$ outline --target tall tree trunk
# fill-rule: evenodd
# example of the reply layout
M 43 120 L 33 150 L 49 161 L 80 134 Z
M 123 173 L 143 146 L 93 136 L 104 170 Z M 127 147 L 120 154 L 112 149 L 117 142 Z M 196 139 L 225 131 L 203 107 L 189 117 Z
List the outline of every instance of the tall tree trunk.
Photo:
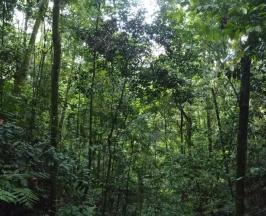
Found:
M 40 102 L 41 83 L 43 75 L 44 69 L 44 65 L 46 57 L 48 52 L 46 50 L 46 37 L 45 35 L 44 40 L 43 46 L 42 48 L 40 60 L 38 68 L 38 72 L 35 79 L 33 79 L 33 89 L 32 93 L 31 110 L 30 118 L 28 120 L 28 126 L 29 124 L 27 135 L 28 133 L 28 139 L 30 140 L 34 140 L 35 134 L 34 136 L 34 131 L 36 131 L 36 127 L 35 127 L 37 112 L 39 108 Z M 46 33 L 44 29 L 44 31 L 44 36 Z
M 188 152 L 190 156 L 191 154 L 191 147 L 193 146 L 192 137 L 192 132 L 193 128 L 192 121 L 191 115 L 190 117 L 187 113 L 186 114 L 182 106 L 180 104 L 179 109 L 181 113 L 181 126 L 182 128 L 181 133 L 182 131 L 181 136 L 181 143 L 183 139 L 183 118 L 184 116 L 187 122 L 186 123 L 186 134 L 185 138 L 186 144 L 188 148 Z M 185 153 L 185 150 L 184 151 Z
M 209 96 L 207 99 L 206 111 L 207 119 L 207 128 L 208 144 L 208 149 L 209 153 L 211 153 L 213 149 L 212 137 L 211 116 L 211 107 L 209 99 Z
M 213 101 L 215 109 L 215 113 L 216 115 L 218 128 L 219 132 L 219 136 L 221 148 L 224 148 L 223 134 L 221 122 L 220 117 L 220 113 L 218 104 L 216 94 L 213 87 L 212 89 L 211 87 L 212 98 L 213 96 Z
M 244 216 L 245 210 L 245 206 L 244 202 L 245 198 L 245 179 L 247 159 L 247 147 L 248 131 L 249 109 L 250 85 L 250 80 L 251 60 L 249 56 L 244 56 L 241 60 L 242 73 L 241 82 L 240 96 L 239 107 L 239 121 L 237 141 L 237 154 L 236 183 L 236 216 Z
M 188 149 L 189 155 L 191 155 L 191 149 L 193 144 L 192 139 L 192 128 L 193 130 L 192 125 L 192 118 L 189 116 L 187 116 L 187 121 L 186 130 L 187 134 L 186 132 L 186 137 Z
M 139 172 L 137 172 L 137 185 L 138 183 L 137 190 L 137 197 L 138 197 L 137 201 L 138 211 L 137 211 L 140 216 L 142 215 L 142 212 L 144 200 L 144 188 L 143 177 L 141 171 Z M 145 171 L 146 173 L 146 170 Z
M 3 112 L 3 100 L 4 86 L 4 82 L 3 71 L 4 67 L 3 69 L 3 63 L 1 59 L 0 64 L 1 62 L 0 67 L 0 111 Z M 4 38 L 5 32 L 5 11 L 6 13 L 4 2 L 2 4 L 2 15 L 1 19 L 2 23 L 1 30 L 1 44 L 3 50 L 5 47 L 5 36 Z
M 127 216 L 127 210 L 129 195 L 129 187 L 130 173 L 133 162 L 134 146 L 134 140 L 132 140 L 131 143 L 131 149 L 130 160 L 127 173 L 126 184 L 125 200 L 125 202 L 123 208 L 123 216 Z
M 59 77 L 61 61 L 61 45 L 59 28 L 60 10 L 60 0 L 54 0 L 53 12 L 52 35 L 53 46 L 54 50 L 53 55 L 53 63 L 51 73 L 51 137 L 50 141 L 52 146 L 56 149 L 58 146 L 59 139 L 58 116 L 58 105 L 59 91 L 58 93 L 59 87 Z M 50 207 L 50 216 L 56 216 L 56 199 L 57 191 L 56 193 L 57 183 L 57 165 L 54 160 L 54 165 L 51 172 L 51 187 L 50 202 L 51 200 Z
M 24 47 L 28 46 L 26 45 L 27 41 L 27 36 L 28 24 L 29 16 L 29 12 L 28 12 L 30 8 L 29 2 L 30 1 L 26 0 L 26 9 L 25 13 L 24 26 L 24 32 L 23 41 L 23 45 Z
M 67 109 L 68 101 L 69 92 L 71 88 L 73 80 L 73 75 L 71 74 L 75 74 L 74 71 L 75 61 L 74 63 L 75 57 L 75 53 L 73 54 L 72 63 L 72 67 L 70 71 L 70 76 L 68 77 L 66 90 L 65 91 L 63 104 L 61 113 L 59 123 L 59 141 L 60 145 L 59 148 L 62 149 L 63 145 L 62 147 L 63 130 L 66 114 Z M 78 70 L 78 74 L 79 74 L 81 69 L 81 65 L 79 65 Z
M 111 166 L 113 157 L 112 144 L 113 132 L 114 134 L 116 123 L 117 125 L 118 115 L 120 110 L 123 102 L 124 95 L 126 88 L 127 79 L 125 79 L 123 85 L 121 92 L 120 98 L 116 109 L 112 120 L 110 132 L 109 132 L 107 140 L 108 154 L 108 160 L 107 171 L 105 181 L 104 191 L 103 196 L 103 203 L 102 216 L 106 216 L 105 215 L 107 204 L 108 197 L 109 185 L 111 170 Z
M 179 118 L 181 118 L 180 123 L 180 130 L 181 144 L 181 153 L 184 154 L 185 154 L 184 142 L 183 144 L 184 140 L 183 133 L 183 129 L 184 119 L 183 113 L 181 110 L 180 113 L 181 117 Z
M 164 123 L 164 137 L 165 147 L 168 152 L 168 147 L 167 132 L 167 123 L 166 112 L 164 109 L 162 116 L 164 121 L 163 125 Z
M 93 134 L 92 132 L 93 130 L 93 119 L 94 111 L 93 113 L 94 95 L 94 88 L 95 84 L 96 68 L 97 68 L 96 63 L 97 59 L 97 55 L 96 51 L 94 51 L 93 58 L 93 71 L 90 92 L 91 90 L 90 97 L 89 114 L 89 142 L 88 159 L 88 169 L 91 169 L 92 159 L 92 148 L 93 142 L 92 143 L 93 136 L 92 138 Z
M 213 87 L 212 89 L 211 87 L 211 91 L 213 98 L 213 102 L 214 104 L 217 121 L 219 133 L 220 144 L 222 151 L 223 160 L 225 172 L 227 176 L 228 186 L 231 193 L 232 198 L 233 196 L 232 183 L 229 174 L 229 167 L 227 158 L 226 153 L 225 143 L 223 138 L 224 138 L 220 116 L 220 113 L 218 104 L 216 94 Z
M 48 0 L 42 0 L 39 4 L 39 9 L 33 28 L 28 46 L 25 52 L 25 54 L 23 58 L 21 67 L 19 69 L 14 75 L 14 91 L 16 94 L 20 93 L 21 89 L 21 87 L 26 78 L 27 73 L 30 61 L 30 58 L 32 54 L 36 39 L 37 34 L 47 8 L 48 2 Z
M 88 169 L 91 169 L 92 159 L 93 161 L 92 154 L 92 143 L 93 145 L 92 139 L 93 133 L 92 135 L 93 125 L 93 118 L 94 112 L 93 112 L 94 94 L 95 81 L 97 66 L 97 53 L 96 49 L 94 49 L 93 54 L 93 69 L 91 85 L 90 91 L 90 96 L 89 115 L 89 141 L 88 160 Z M 101 6 L 101 4 L 99 1 L 97 11 L 97 15 L 95 29 L 96 33 L 98 30 L 99 22 Z
M 93 159 L 93 150 L 92 152 L 93 144 L 93 126 L 94 112 L 93 107 L 94 109 L 94 95 L 95 81 L 97 69 L 97 62 L 98 56 L 96 48 L 93 51 L 93 59 L 92 78 L 90 88 L 90 93 L 89 98 L 90 96 L 89 107 L 89 131 L 88 150 L 88 169 L 90 170 L 92 165 Z M 101 8 L 101 2 L 98 2 L 97 5 L 97 14 L 95 26 L 95 32 L 97 32 L 99 27 L 100 16 Z M 84 193 L 84 196 L 86 196 L 88 192 L 89 188 L 89 186 L 87 186 Z
M 59 122 L 59 135 L 60 149 L 62 148 L 61 143 L 63 135 L 63 130 L 66 114 L 68 102 L 68 98 L 70 89 L 72 85 L 72 81 L 73 81 L 71 76 L 69 77 L 68 78 L 67 85 L 64 95 L 65 95 L 63 103 L 62 110 Z

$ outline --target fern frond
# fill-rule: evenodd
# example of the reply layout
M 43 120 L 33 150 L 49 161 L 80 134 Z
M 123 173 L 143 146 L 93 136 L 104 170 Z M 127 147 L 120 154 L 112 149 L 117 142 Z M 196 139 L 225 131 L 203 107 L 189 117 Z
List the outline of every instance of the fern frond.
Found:
M 16 196 L 10 192 L 2 189 L 0 189 L 0 201 L 2 201 L 8 203 L 15 203 L 16 201 Z
M 31 206 L 39 200 L 37 195 L 31 190 L 27 188 L 16 188 L 13 193 L 16 197 L 17 204 L 18 203 L 24 205 L 28 207 L 33 207 Z

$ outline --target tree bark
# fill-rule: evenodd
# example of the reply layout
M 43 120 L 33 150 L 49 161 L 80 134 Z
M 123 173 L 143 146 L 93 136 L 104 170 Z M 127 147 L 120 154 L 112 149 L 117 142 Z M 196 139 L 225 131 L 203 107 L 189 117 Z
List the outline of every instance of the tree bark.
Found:
M 52 34 L 52 38 L 54 50 L 53 55 L 53 63 L 51 73 L 51 135 L 50 140 L 51 146 L 57 149 L 59 140 L 58 114 L 58 109 L 59 87 L 58 82 L 59 84 L 59 79 L 61 60 L 61 45 L 59 28 L 60 10 L 60 0 L 54 0 L 53 13 Z M 50 210 L 50 216 L 56 216 L 56 200 L 57 190 L 56 192 L 57 186 L 57 170 L 58 168 L 56 163 L 54 160 L 54 164 L 52 168 L 51 175 L 51 179 Z
M 236 183 L 236 216 L 244 216 L 245 212 L 245 203 L 244 205 L 245 197 L 245 179 L 247 159 L 247 147 L 248 131 L 249 109 L 250 87 L 250 80 L 251 60 L 249 56 L 244 56 L 241 60 L 242 73 L 241 82 L 240 94 L 239 109 L 239 121 L 237 141 L 237 154 Z

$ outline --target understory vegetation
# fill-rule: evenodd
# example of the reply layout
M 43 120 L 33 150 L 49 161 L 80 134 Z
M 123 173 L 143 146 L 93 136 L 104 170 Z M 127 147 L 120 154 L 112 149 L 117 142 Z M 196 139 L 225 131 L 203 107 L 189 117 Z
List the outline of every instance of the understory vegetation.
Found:
M 197 216 L 266 216 L 266 14 L 265 0 L 117 0 L 0 0 L 0 216 L 7 216 Z

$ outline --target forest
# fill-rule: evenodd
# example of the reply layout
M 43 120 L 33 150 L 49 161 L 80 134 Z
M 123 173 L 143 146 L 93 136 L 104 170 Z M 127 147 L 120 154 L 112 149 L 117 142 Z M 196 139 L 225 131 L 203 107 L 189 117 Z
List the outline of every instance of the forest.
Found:
M 266 216 L 266 15 L 266 0 L 0 0 L 0 216 Z

